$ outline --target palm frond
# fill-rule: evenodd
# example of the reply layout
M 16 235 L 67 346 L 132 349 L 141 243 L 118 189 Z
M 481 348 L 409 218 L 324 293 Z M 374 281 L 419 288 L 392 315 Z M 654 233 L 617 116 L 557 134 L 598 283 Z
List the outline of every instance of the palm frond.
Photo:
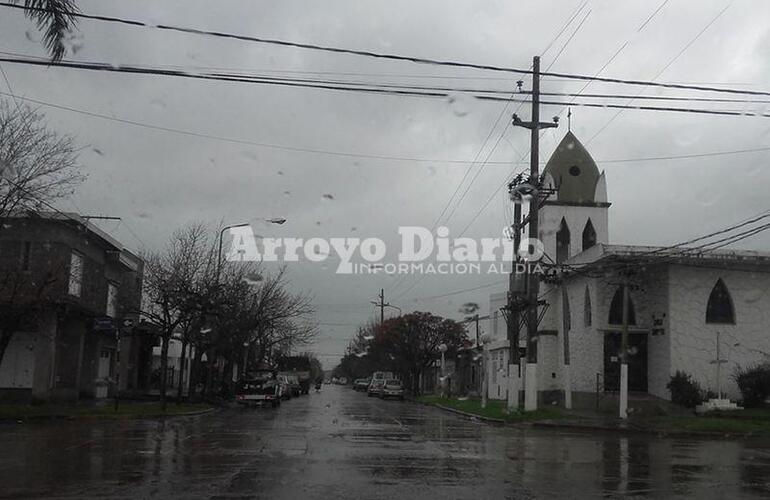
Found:
M 66 52 L 65 40 L 68 33 L 76 27 L 77 19 L 75 14 L 79 13 L 75 0 L 24 0 L 26 16 L 35 21 L 38 28 L 44 33 L 43 41 L 50 54 L 53 61 L 58 61 L 62 59 Z M 14 3 L 19 3 L 21 0 L 10 0 Z

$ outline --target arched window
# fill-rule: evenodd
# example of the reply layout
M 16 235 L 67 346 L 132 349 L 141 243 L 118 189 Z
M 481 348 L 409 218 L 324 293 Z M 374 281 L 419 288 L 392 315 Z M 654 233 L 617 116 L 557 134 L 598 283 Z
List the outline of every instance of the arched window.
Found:
M 582 234 L 582 252 L 596 245 L 597 240 L 596 233 L 590 218 L 589 218 L 586 224 Z
M 556 234 L 556 262 L 559 263 L 566 261 L 570 255 L 570 232 L 566 221 L 563 217 L 559 228 Z
M 728 290 L 721 278 L 718 279 L 711 292 L 708 300 L 706 314 L 706 323 L 735 324 L 735 319 L 734 308 L 732 300 Z
M 622 325 L 623 321 L 623 316 L 622 312 L 623 308 L 623 286 L 619 286 L 613 297 L 610 308 L 609 317 L 609 324 L 616 325 Z M 636 325 L 635 310 L 630 296 L 629 294 L 628 315 L 628 325 Z
M 589 289 L 587 284 L 585 288 L 584 301 L 584 326 L 589 328 L 592 324 L 592 309 Z

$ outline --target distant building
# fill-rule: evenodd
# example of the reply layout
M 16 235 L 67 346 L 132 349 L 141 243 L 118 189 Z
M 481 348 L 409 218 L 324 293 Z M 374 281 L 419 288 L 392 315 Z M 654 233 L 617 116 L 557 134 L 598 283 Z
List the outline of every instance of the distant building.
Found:
M 51 213 L 27 213 L 2 219 L 0 229 L 0 329 L 15 331 L 0 363 L 0 397 L 24 400 L 76 400 L 81 397 L 104 398 L 114 393 L 118 376 L 121 390 L 136 391 L 146 385 L 152 354 L 152 338 L 142 333 L 137 321 L 141 297 L 143 261 L 105 233 L 75 214 Z M 121 334 L 119 365 L 116 335 L 119 330 Z
M 590 268 L 593 272 L 572 272 L 559 284 L 541 284 L 540 296 L 548 303 L 537 333 L 537 386 L 542 402 L 563 401 L 565 391 L 571 389 L 575 406 L 592 405 L 596 396 L 619 390 L 620 334 L 622 319 L 622 272 L 632 266 L 636 272 L 629 289 L 629 391 L 670 399 L 666 384 L 678 369 L 692 375 L 704 388 L 716 392 L 719 386 L 733 399 L 741 397 L 731 375 L 735 369 L 770 360 L 770 253 L 724 250 L 685 251 L 684 247 L 669 248 L 609 245 L 607 181 L 586 149 L 571 132 L 566 134 L 544 169 L 545 182 L 558 192 L 540 208 L 539 239 L 545 244 L 545 261 L 568 265 L 577 270 Z M 507 398 L 507 346 L 505 321 L 500 312 L 508 297 L 505 292 L 490 296 L 490 327 L 495 340 L 487 346 L 491 359 L 487 373 L 491 397 Z M 521 355 L 525 355 L 525 329 L 521 330 Z M 717 381 L 717 358 L 722 376 Z

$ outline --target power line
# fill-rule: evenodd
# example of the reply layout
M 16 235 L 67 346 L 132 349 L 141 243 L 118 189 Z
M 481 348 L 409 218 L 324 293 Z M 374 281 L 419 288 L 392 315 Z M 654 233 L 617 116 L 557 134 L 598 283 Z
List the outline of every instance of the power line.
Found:
M 501 72 L 531 74 L 531 70 L 520 68 L 444 60 L 360 50 L 283 40 L 258 37 L 161 24 L 152 24 L 141 21 L 109 16 L 90 15 L 77 12 L 61 11 L 55 11 L 80 18 L 176 32 L 265 44 L 322 51 L 341 54 L 345 54 L 439 66 L 456 67 Z M 669 83 L 595 76 L 554 72 L 542 72 L 541 76 L 547 76 L 581 80 L 589 80 L 621 84 L 685 89 L 712 92 L 770 96 L 770 92 Z M 51 9 L 35 7 L 28 7 L 0 1 L 0 6 L 22 10 L 41 11 L 51 11 Z
M 660 69 L 652 79 L 653 82 L 661 75 L 693 45 L 730 7 L 733 2 L 731 1 L 710 20 L 681 50 Z M 587 145 L 603 132 L 623 111 L 623 109 L 621 109 L 611 117 L 586 143 Z M 635 98 L 632 98 L 627 101 L 627 104 L 631 104 Z M 639 94 L 645 90 L 641 89 Z
M 404 96 L 410 97 L 447 98 L 450 94 L 443 92 L 424 92 L 376 88 L 365 88 L 332 84 L 312 84 L 272 79 L 260 79 L 209 74 L 193 74 L 181 71 L 155 68 L 112 65 L 101 63 L 49 62 L 11 58 L 0 58 L 0 62 L 5 62 L 38 66 L 50 66 L 84 70 L 175 77 L 206 80 L 295 87 L 312 88 L 316 89 Z M 569 105 L 584 107 L 612 109 L 628 109 L 648 111 L 658 111 L 728 116 L 770 117 L 770 113 L 739 110 L 723 110 L 696 108 L 680 108 L 661 106 L 637 105 L 625 105 L 609 103 L 569 103 L 557 101 L 541 101 L 542 105 L 562 106 Z M 495 96 L 481 95 L 471 95 L 480 101 L 512 102 L 526 102 L 521 100 Z
M 17 95 L 12 93 L 0 92 L 2 95 L 43 106 L 124 124 L 148 129 L 242 145 L 259 147 L 304 153 L 370 159 L 407 162 L 417 162 L 459 164 L 468 164 L 469 160 L 445 159 L 438 159 L 370 154 L 308 148 L 253 141 L 209 134 L 132 120 L 41 100 Z M 597 163 L 620 163 L 686 159 L 763 152 L 770 151 L 770 147 L 755 148 L 675 155 L 629 158 L 596 159 Z M 484 160 L 486 164 L 506 165 L 517 164 L 522 162 Z
M 465 171 L 463 176 L 431 227 L 431 232 L 435 229 L 449 208 L 482 153 L 498 124 L 507 111 L 515 93 L 511 93 L 509 99 L 501 110 L 474 158 Z M 476 173 L 448 216 L 445 223 L 449 221 L 474 182 L 486 165 L 510 126 L 510 122 L 507 121 L 497 140 L 489 152 Z M 567 29 L 587 4 L 589 0 L 584 0 L 563 25 L 541 53 L 541 58 Z M 407 282 L 408 277 L 404 276 L 395 283 L 394 291 Z M 566 46 L 580 28 L 582 22 L 556 56 L 554 62 L 561 54 Z M 420 276 L 406 291 L 413 289 L 424 278 Z M 517 113 L 524 102 L 520 102 L 515 111 Z M 403 292 L 398 297 L 402 296 L 407 292 Z

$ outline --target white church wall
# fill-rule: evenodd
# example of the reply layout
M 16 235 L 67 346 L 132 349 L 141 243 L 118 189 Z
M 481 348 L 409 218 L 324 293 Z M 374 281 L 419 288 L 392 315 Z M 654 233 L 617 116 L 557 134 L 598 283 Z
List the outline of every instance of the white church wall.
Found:
M 563 218 L 566 222 L 570 231 L 570 257 L 582 252 L 582 233 L 589 218 L 595 230 L 597 243 L 608 243 L 609 239 L 608 228 L 608 208 L 604 206 L 591 206 L 561 205 L 553 204 L 542 207 L 540 211 L 540 238 L 544 246 L 546 255 L 555 261 L 556 257 L 556 233 L 560 227 Z
M 538 338 L 538 353 L 537 386 L 539 391 L 546 391 L 559 390 L 563 388 L 562 381 L 562 371 L 559 360 L 560 356 L 560 347 L 558 343 L 559 339 L 558 335 L 540 335 Z
M 667 267 L 661 267 L 645 274 L 645 281 L 642 287 L 642 301 L 644 312 L 648 315 L 644 324 L 650 328 L 650 333 L 647 334 L 648 364 L 647 368 L 648 378 L 648 393 L 664 399 L 670 399 L 670 394 L 666 386 L 669 380 L 671 349 L 668 323 L 669 295 L 669 279 Z M 637 322 L 641 319 L 637 312 Z
M 602 335 L 596 331 L 596 289 L 595 280 L 590 278 L 578 278 L 567 283 L 567 290 L 569 298 L 571 317 L 571 329 L 569 333 L 570 351 L 570 367 L 573 391 L 584 392 L 595 392 L 596 374 L 602 372 L 603 362 L 603 345 Z M 586 326 L 585 301 L 585 289 L 588 285 L 591 301 L 591 325 Z
M 715 269 L 704 267 L 672 266 L 670 273 L 670 309 L 671 375 L 677 370 L 682 370 L 690 374 L 706 389 L 716 391 L 717 385 L 715 365 L 710 362 L 716 358 L 716 336 L 720 333 L 720 357 L 728 361 L 721 366 L 723 388 L 731 398 L 737 399 L 741 396 L 732 376 L 736 367 L 747 367 L 759 362 L 770 362 L 770 273 Z M 734 305 L 736 321 L 734 325 L 706 324 L 706 309 L 709 296 L 719 277 L 723 280 L 731 296 Z

